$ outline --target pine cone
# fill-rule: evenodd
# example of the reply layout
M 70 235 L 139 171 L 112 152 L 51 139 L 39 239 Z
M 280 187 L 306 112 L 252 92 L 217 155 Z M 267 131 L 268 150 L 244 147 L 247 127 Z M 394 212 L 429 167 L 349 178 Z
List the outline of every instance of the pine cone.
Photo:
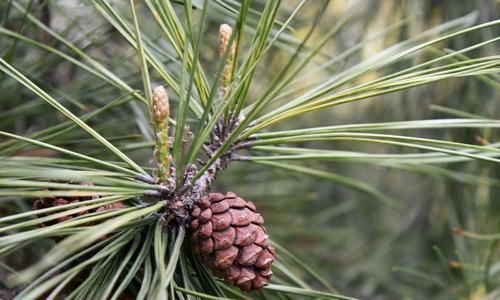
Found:
M 48 197 L 42 198 L 34 202 L 32 208 L 33 210 L 37 210 L 52 207 L 78 202 L 91 200 L 100 198 L 97 196 L 91 197 L 87 196 L 85 197 L 61 197 L 57 198 L 53 197 Z M 39 223 L 39 227 L 44 227 L 54 225 L 58 223 L 70 220 L 75 217 L 84 215 L 89 213 L 107 211 L 107 210 L 124 208 L 127 206 L 121 202 L 114 202 L 112 203 L 106 204 L 88 211 L 82 211 L 78 213 L 72 215 L 68 215 L 54 220 L 43 223 Z M 57 242 L 61 241 L 65 237 L 61 236 L 53 236 L 52 239 Z M 93 185 L 90 183 L 80 183 L 83 185 Z M 45 214 L 46 217 L 51 214 Z
M 244 291 L 258 290 L 267 284 L 272 275 L 271 266 L 275 256 L 275 250 L 270 244 L 262 216 L 256 212 L 255 204 L 238 197 L 233 192 L 229 192 L 225 195 L 218 193 L 213 193 L 204 197 L 194 205 L 191 215 L 190 227 L 192 231 L 192 242 L 193 250 L 198 260 L 212 271 L 215 276 L 222 278 L 227 282 L 237 286 Z

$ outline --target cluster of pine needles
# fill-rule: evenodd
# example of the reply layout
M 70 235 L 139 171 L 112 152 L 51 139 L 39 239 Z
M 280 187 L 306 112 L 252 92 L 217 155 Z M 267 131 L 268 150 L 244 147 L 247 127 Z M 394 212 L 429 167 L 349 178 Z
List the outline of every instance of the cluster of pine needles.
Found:
M 51 1 L 7 0 L 0 4 L 0 297 L 20 299 L 352 299 L 385 296 L 398 298 L 493 299 L 500 296 L 499 245 L 500 144 L 498 140 L 498 101 L 500 58 L 497 53 L 499 20 L 483 16 L 487 4 L 434 24 L 422 24 L 413 4 L 426 1 L 345 1 L 344 5 L 336 1 L 128 0 Z M 202 192 L 232 190 L 261 207 L 277 257 L 271 284 L 256 292 L 245 293 L 215 278 L 193 255 L 181 210 L 172 201 L 200 186 Z M 159 86 L 166 87 L 168 113 L 163 115 L 155 105 Z M 385 17 L 394 22 L 366 36 L 363 32 Z M 429 113 L 416 114 L 425 104 L 431 104 Z M 384 45 L 379 51 L 367 51 L 377 43 Z

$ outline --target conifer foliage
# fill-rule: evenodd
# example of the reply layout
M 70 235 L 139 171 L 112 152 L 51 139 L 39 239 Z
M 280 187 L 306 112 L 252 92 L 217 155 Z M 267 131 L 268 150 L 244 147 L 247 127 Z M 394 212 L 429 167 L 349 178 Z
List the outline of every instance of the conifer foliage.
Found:
M 317 209 L 329 204 L 329 197 L 320 197 L 316 205 L 309 203 L 307 190 L 319 191 L 319 181 L 351 189 L 372 200 L 366 218 L 377 206 L 396 214 L 410 210 L 411 203 L 386 194 L 365 177 L 382 169 L 421 174 L 482 187 L 481 191 L 500 186 L 492 174 L 475 164 L 498 167 L 500 151 L 493 132 L 500 127 L 499 120 L 443 106 L 434 107 L 447 117 L 411 119 L 406 115 L 392 122 L 365 121 L 355 115 L 351 124 L 333 117 L 338 109 L 403 95 L 446 82 L 479 82 L 484 91 L 499 91 L 499 57 L 490 50 L 500 39 L 490 33 L 498 30 L 500 21 L 482 18 L 476 11 L 432 26 L 416 26 L 414 16 L 404 17 L 375 35 L 355 40 L 356 24 L 367 27 L 375 5 L 354 1 L 342 6 L 335 1 L 129 0 L 49 1 L 9 0 L 0 2 L 0 299 L 296 299 L 300 298 L 335 299 L 375 298 L 375 286 L 393 298 L 412 298 L 414 290 L 379 283 L 385 277 L 367 269 L 379 260 L 366 258 L 366 265 L 346 270 L 336 267 L 328 276 L 292 253 L 316 250 L 319 234 L 322 245 L 336 245 L 338 240 L 349 241 L 343 249 L 346 263 L 361 252 L 349 249 L 360 242 L 356 232 L 344 236 L 322 231 L 329 217 L 355 208 Z M 398 269 L 439 286 L 442 297 L 449 299 L 467 294 L 496 297 L 499 276 L 492 263 L 498 256 L 498 234 L 480 234 L 460 228 L 453 232 L 457 238 L 491 243 L 474 253 L 486 253 L 479 268 L 484 276 L 478 279 L 477 274 L 462 287 L 451 273 L 448 285 L 415 270 Z M 468 136 L 449 139 L 450 130 L 476 130 L 482 133 L 474 143 Z M 363 54 L 372 42 L 387 38 L 392 43 L 376 53 Z M 370 168 L 357 177 L 342 173 L 343 164 Z M 371 274 L 370 288 L 357 289 L 359 273 Z M 285 185 L 277 182 L 277 177 L 298 178 L 301 184 Z M 300 190 L 307 178 L 313 178 L 309 187 Z M 439 248 L 434 248 L 440 260 L 445 257 Z M 468 166 L 452 170 L 449 165 Z M 347 44 L 336 43 L 349 36 Z M 485 107 L 494 107 L 484 98 Z M 384 253 L 379 247 L 372 254 Z M 409 29 L 422 28 L 417 34 Z

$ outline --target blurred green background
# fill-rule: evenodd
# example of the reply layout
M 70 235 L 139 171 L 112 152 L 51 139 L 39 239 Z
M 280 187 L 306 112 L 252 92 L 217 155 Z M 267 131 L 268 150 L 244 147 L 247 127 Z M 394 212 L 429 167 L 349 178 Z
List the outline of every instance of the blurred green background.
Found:
M 328 170 L 355 178 L 372 186 L 402 206 L 395 208 L 385 205 L 370 195 L 365 195 L 341 185 L 282 171 L 274 173 L 258 168 L 230 169 L 221 177 L 231 183 L 220 184 L 222 188 L 234 190 L 250 199 L 255 198 L 262 207 L 274 238 L 294 251 L 304 263 L 309 264 L 328 278 L 333 285 L 346 294 L 365 299 L 492 299 L 499 297 L 500 246 L 497 240 L 484 241 L 464 238 L 453 234 L 453 228 L 465 228 L 473 232 L 500 233 L 500 169 L 493 164 L 479 162 L 448 164 L 403 170 L 398 168 L 383 168 L 361 163 L 325 162 L 316 163 L 306 162 L 305 166 Z M 340 61 L 331 71 L 338 73 L 352 64 L 369 58 L 399 42 L 452 19 L 477 13 L 477 19 L 483 22 L 498 19 L 499 3 L 494 1 L 364 1 L 359 7 L 359 18 L 350 21 L 324 49 L 325 58 L 317 64 L 328 61 L 327 56 L 341 55 L 362 41 L 369 40 L 356 54 Z M 361 102 L 353 103 L 310 115 L 286 124 L 291 128 L 341 124 L 461 117 L 463 111 L 486 118 L 498 119 L 500 115 L 500 100 L 498 91 L 476 79 L 465 78 L 445 81 Z M 442 131 L 417 130 L 404 132 L 409 135 L 447 140 L 458 140 L 475 144 L 482 140 L 495 141 L 499 138 L 498 131 L 470 129 L 455 129 Z M 340 150 L 360 150 L 373 153 L 395 153 L 402 150 L 392 146 L 383 146 L 365 143 L 331 142 L 327 144 L 315 143 L 313 147 Z M 460 37 L 440 46 L 458 50 L 474 42 L 497 36 L 497 29 Z M 352 8 L 351 1 L 331 1 L 325 13 L 327 20 L 341 19 Z M 471 54 L 475 56 L 498 53 L 498 43 Z M 286 59 L 277 55 L 269 60 L 270 78 L 275 64 L 284 64 Z M 320 80 L 325 75 L 318 71 L 299 84 L 307 85 L 309 81 Z M 407 62 L 410 66 L 424 59 L 424 53 Z M 326 21 L 316 39 L 329 30 Z M 311 19 L 304 19 L 304 32 Z M 383 74 L 371 73 L 366 80 Z M 495 180 L 493 185 L 487 178 Z

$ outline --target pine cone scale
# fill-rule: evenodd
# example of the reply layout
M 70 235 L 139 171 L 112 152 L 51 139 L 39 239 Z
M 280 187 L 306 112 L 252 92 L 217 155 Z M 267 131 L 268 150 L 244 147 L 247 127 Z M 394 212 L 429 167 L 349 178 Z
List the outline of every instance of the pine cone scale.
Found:
M 223 230 L 227 228 L 231 225 L 231 221 L 232 219 L 230 213 L 223 213 L 221 214 L 215 214 L 212 219 L 213 225 L 215 230 Z
M 217 231 L 212 234 L 212 236 L 214 240 L 214 250 L 218 250 L 225 249 L 231 247 L 231 245 L 233 245 L 235 238 L 235 230 L 233 227 L 229 227 L 223 231 Z
M 222 269 L 229 269 L 236 259 L 238 255 L 238 248 L 234 246 L 230 246 L 232 247 L 225 249 L 216 252 L 215 261 L 215 267 Z

